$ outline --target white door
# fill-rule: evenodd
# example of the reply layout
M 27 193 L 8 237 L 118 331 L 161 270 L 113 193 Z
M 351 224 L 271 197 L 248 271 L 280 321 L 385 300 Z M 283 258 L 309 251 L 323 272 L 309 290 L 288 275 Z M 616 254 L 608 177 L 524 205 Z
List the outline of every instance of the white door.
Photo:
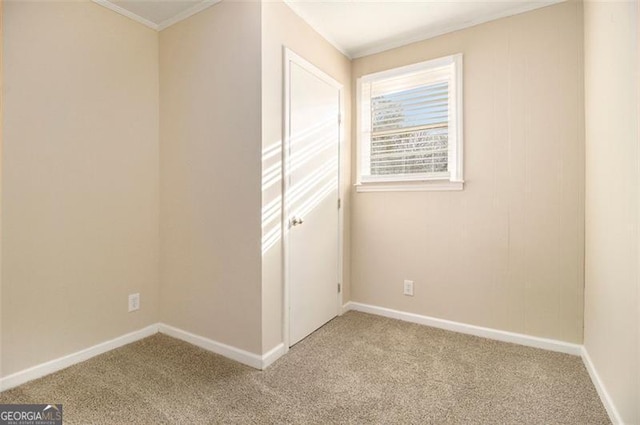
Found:
M 285 261 L 288 273 L 289 301 L 289 346 L 295 344 L 333 318 L 338 314 L 339 221 L 338 188 L 339 183 L 340 87 L 311 64 L 288 52 L 288 115 L 285 122 L 288 128 L 285 146 L 287 150 L 285 166 L 285 204 L 288 238 Z

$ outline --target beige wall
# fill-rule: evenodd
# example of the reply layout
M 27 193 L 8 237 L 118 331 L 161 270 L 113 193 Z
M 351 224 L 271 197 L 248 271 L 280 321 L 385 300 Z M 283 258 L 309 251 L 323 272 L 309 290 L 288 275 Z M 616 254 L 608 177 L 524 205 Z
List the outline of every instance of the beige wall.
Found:
M 261 164 L 261 154 L 282 142 L 282 45 L 289 47 L 344 84 L 346 94 L 360 75 L 459 52 L 464 53 L 465 125 L 465 191 L 459 192 L 352 193 L 350 178 L 343 179 L 345 234 L 344 301 L 352 300 L 462 322 L 578 343 L 582 342 L 584 217 L 583 31 L 581 2 L 570 2 L 489 23 L 350 62 L 281 2 L 223 2 L 158 34 L 90 2 L 5 2 L 3 107 L 2 208 L 1 377 L 160 321 L 254 353 L 264 353 L 281 342 L 282 276 L 279 242 L 261 255 L 261 208 L 280 195 L 279 183 L 261 193 L 262 173 L 275 163 L 273 157 Z M 624 420 L 638 422 L 638 340 L 639 294 L 638 203 L 637 90 L 633 92 L 635 55 L 627 55 L 638 23 L 630 19 L 630 5 L 589 3 L 586 7 L 587 212 L 585 345 Z M 126 313 L 128 293 L 142 293 L 142 311 Z M 346 142 L 351 144 L 350 106 L 354 98 L 345 97 Z M 415 297 L 402 296 L 402 279 L 415 280 Z M 342 172 L 349 178 L 354 160 L 346 148 Z
M 262 9 L 262 145 L 265 159 L 262 164 L 263 174 L 267 177 L 269 171 L 281 161 L 281 154 L 269 155 L 282 144 L 282 114 L 283 46 L 289 48 L 344 85 L 343 92 L 345 96 L 345 111 L 344 115 L 345 135 L 343 144 L 341 173 L 343 173 L 341 196 L 345 201 L 343 210 L 344 216 L 345 239 L 343 243 L 344 260 L 343 279 L 345 290 L 343 294 L 345 301 L 349 298 L 349 222 L 350 154 L 349 150 L 350 120 L 350 80 L 351 64 L 349 60 L 312 29 L 285 4 L 279 2 L 263 2 Z M 274 244 L 265 244 L 262 262 L 262 297 L 262 348 L 265 353 L 283 341 L 282 330 L 282 299 L 283 295 L 282 274 L 281 242 L 279 240 Z M 263 208 L 281 197 L 281 179 L 265 186 L 262 195 Z M 263 225 L 263 238 L 279 227 L 281 215 Z
M 2 369 L 3 361 L 2 324 L 2 237 L 3 233 L 1 228 L 2 224 L 2 159 L 3 136 L 4 132 L 3 101 L 4 97 L 2 94 L 4 90 L 3 81 L 3 49 L 4 43 L 3 8 L 4 2 L 0 1 L 0 377 L 4 376 L 3 375 Z
M 2 342 L 12 349 L 2 352 L 4 375 L 93 345 L 159 320 L 190 332 L 259 354 L 281 342 L 281 278 L 279 244 L 262 260 L 260 253 L 260 155 L 262 135 L 265 146 L 281 139 L 281 45 L 287 44 L 345 84 L 345 92 L 350 90 L 350 62 L 281 3 L 263 6 L 254 2 L 224 2 L 163 31 L 160 35 L 93 3 L 9 3 L 7 52 L 9 89 L 2 95 L 10 108 L 10 125 L 2 132 L 11 142 L 4 158 L 4 201 L 11 207 L 3 209 L 3 244 L 11 249 L 3 259 L 9 263 L 3 274 Z M 59 307 L 48 321 L 32 313 L 44 295 Z M 126 295 L 141 291 L 143 307 L 139 313 L 126 314 Z M 344 174 L 349 177 L 349 149 L 345 150 Z M 344 282 L 348 291 L 348 241 Z M 262 69 L 260 48 L 264 47 L 265 65 Z M 344 194 L 349 188 L 348 177 L 343 183 Z M 45 343 L 50 349 L 35 349 Z
M 585 347 L 623 422 L 627 424 L 640 424 L 639 362 L 638 335 L 640 324 L 638 313 L 639 258 L 639 183 L 638 98 L 637 41 L 638 19 L 636 5 L 631 2 L 586 2 L 584 10 L 586 143 L 586 236 Z
M 352 301 L 360 302 L 449 320 L 576 343 L 582 342 L 583 283 L 584 165 L 582 56 L 582 3 L 570 2 L 499 20 L 353 61 L 353 78 L 373 72 L 457 53 L 464 54 L 464 192 L 409 192 L 357 193 L 353 194 L 352 235 Z M 404 278 L 415 280 L 415 297 L 402 296 L 402 283 Z
M 28 2 L 4 1 L 4 148 L 2 160 L 2 344 L 2 376 L 70 353 L 141 328 L 158 320 L 158 54 L 157 33 L 91 2 Z M 140 291 L 142 307 L 137 313 L 127 313 L 127 295 Z
M 261 282 L 260 233 L 261 67 L 261 27 L 260 2 L 222 2 L 161 32 L 160 36 L 161 186 L 161 321 L 207 338 L 255 353 L 261 353 Z

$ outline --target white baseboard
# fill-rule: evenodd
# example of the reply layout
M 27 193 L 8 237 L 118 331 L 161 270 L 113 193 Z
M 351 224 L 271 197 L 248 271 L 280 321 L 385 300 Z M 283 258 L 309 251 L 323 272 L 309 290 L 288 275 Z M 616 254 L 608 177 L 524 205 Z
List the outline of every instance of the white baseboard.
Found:
M 26 369 L 7 376 L 0 379 L 0 391 L 4 391 L 61 370 L 96 356 L 120 347 L 150 336 L 158 332 L 158 325 L 154 324 L 141 329 L 79 351 Z
M 581 345 L 555 340 L 498 330 L 410 313 L 356 302 L 347 302 L 343 307 L 343 313 L 351 310 L 363 312 L 447 330 L 507 342 L 558 352 L 574 355 L 581 356 L 587 370 L 612 423 L 616 425 L 624 425 L 620 415 L 597 372 L 585 347 Z
M 583 345 L 581 352 L 583 362 L 597 391 L 610 419 L 614 425 L 623 425 L 623 421 L 599 375 L 585 347 Z
M 263 370 L 275 361 L 285 353 L 284 344 L 280 344 L 268 352 L 263 355 L 253 353 L 222 343 L 161 323 L 159 325 L 159 332 L 197 346 L 206 350 L 223 356 L 259 370 Z
M 4 391 L 61 370 L 96 356 L 160 332 L 257 369 L 265 369 L 287 352 L 286 347 L 282 342 L 262 356 L 203 337 L 165 324 L 158 323 L 79 351 L 15 373 L 0 379 L 0 391 Z M 569 354 L 581 356 L 588 372 L 608 414 L 614 425 L 623 425 L 622 420 L 610 396 L 602 382 L 586 349 L 581 345 L 477 326 L 354 302 L 348 302 L 342 308 L 343 312 L 353 310 L 471 335 Z
M 186 331 L 160 322 L 157 327 L 159 332 L 197 346 L 211 352 L 246 365 L 256 369 L 264 370 L 283 355 L 286 351 L 283 343 L 281 343 L 276 346 L 263 355 L 253 353 L 198 335 Z
M 204 349 L 244 364 L 257 369 L 262 369 L 262 358 L 260 355 L 253 353 L 222 343 L 200 336 L 166 324 L 159 323 L 159 332 L 194 345 Z
M 353 310 L 424 325 L 446 330 L 482 337 L 490 339 L 559 352 L 579 356 L 582 354 L 581 345 L 550 339 L 543 338 L 467 324 L 411 313 L 355 302 L 349 302 L 343 306 L 343 311 Z
M 134 342 L 150 336 L 159 332 L 186 342 L 260 370 L 264 370 L 270 365 L 286 353 L 285 345 L 281 343 L 263 355 L 256 354 L 193 334 L 188 332 L 162 323 L 158 323 L 82 350 L 32 367 L 7 376 L 0 379 L 0 391 L 4 391 L 61 370 L 89 359 L 96 356 Z
M 285 354 L 287 350 L 286 351 L 284 343 L 280 343 L 275 347 L 271 350 L 266 353 L 262 356 L 262 365 L 261 369 L 263 370 L 265 369 Z

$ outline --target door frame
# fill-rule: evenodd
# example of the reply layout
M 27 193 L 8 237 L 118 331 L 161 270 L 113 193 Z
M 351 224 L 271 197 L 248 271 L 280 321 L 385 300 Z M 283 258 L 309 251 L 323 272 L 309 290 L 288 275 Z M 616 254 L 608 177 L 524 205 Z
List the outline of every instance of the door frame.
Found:
M 289 266 L 289 216 L 290 212 L 287 207 L 287 195 L 289 188 L 289 183 L 286 177 L 289 163 L 289 145 L 291 137 L 289 130 L 290 110 L 290 95 L 291 91 L 290 82 L 292 62 L 309 72 L 331 86 L 338 90 L 339 102 L 338 131 L 338 197 L 340 204 L 340 209 L 336 204 L 336 211 L 338 216 L 338 265 L 336 287 L 336 315 L 342 315 L 344 284 L 344 225 L 343 172 L 343 153 L 345 140 L 344 133 L 344 85 L 340 83 L 311 63 L 285 46 L 283 46 L 283 111 L 282 132 L 283 136 L 282 145 L 282 202 L 281 206 L 282 214 L 281 218 L 282 256 L 282 281 L 283 285 L 282 302 L 282 329 L 284 352 L 288 352 L 290 345 L 290 302 L 291 282 Z M 337 291 L 340 284 L 341 290 Z

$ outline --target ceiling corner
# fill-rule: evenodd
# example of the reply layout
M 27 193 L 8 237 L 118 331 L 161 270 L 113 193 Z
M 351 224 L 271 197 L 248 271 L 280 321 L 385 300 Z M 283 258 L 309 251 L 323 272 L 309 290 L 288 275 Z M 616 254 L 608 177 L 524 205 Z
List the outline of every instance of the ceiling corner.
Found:
M 173 17 L 166 20 L 162 22 L 157 26 L 157 30 L 161 31 L 173 25 L 198 13 L 212 6 L 221 2 L 223 0 L 203 0 L 203 1 L 184 11 Z
M 307 17 L 303 11 L 298 8 L 295 2 L 291 0 L 282 0 L 286 5 L 311 28 L 336 49 L 350 60 L 352 60 L 354 55 L 350 52 L 343 46 L 338 43 L 327 33 L 312 23 L 312 20 Z
M 119 14 L 129 18 L 150 28 L 156 31 L 159 31 L 159 26 L 155 23 L 140 16 L 122 7 L 115 4 L 108 0 L 91 0 L 95 3 L 113 11 Z

